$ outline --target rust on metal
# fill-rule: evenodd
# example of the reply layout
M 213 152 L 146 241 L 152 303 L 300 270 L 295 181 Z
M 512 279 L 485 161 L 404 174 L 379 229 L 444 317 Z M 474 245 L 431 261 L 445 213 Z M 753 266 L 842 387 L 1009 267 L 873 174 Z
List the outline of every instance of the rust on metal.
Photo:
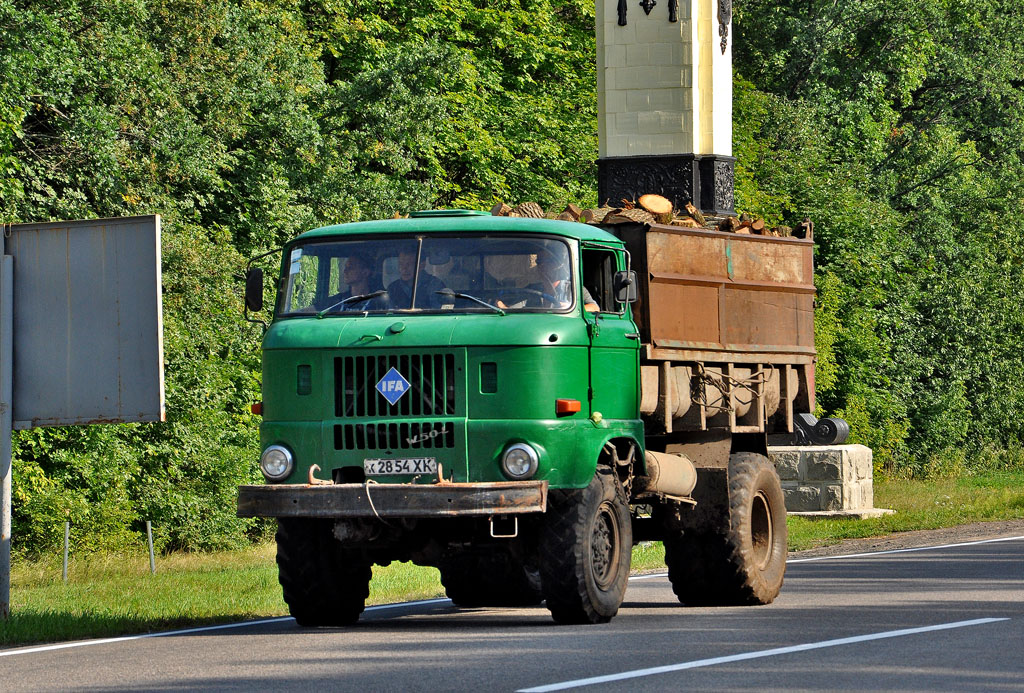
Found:
M 548 486 L 548 481 L 526 481 L 522 482 L 420 484 L 345 484 L 311 485 L 292 484 L 239 486 L 238 517 L 308 517 L 319 518 L 400 517 L 415 518 L 511 515 L 545 512 Z

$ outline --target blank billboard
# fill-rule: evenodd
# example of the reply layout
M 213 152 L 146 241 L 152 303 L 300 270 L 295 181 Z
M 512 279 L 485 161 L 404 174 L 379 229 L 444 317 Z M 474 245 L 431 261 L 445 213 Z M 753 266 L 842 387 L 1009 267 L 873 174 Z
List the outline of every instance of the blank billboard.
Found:
M 121 422 L 164 421 L 164 407 L 159 216 L 7 225 L 6 254 L 14 256 L 14 362 L 13 415 L 15 428 Z

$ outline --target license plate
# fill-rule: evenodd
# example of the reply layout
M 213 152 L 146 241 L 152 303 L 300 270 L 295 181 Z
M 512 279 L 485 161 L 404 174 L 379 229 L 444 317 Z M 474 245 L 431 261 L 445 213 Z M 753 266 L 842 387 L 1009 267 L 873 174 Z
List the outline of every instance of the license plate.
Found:
M 436 457 L 423 458 L 381 459 L 380 458 L 364 459 L 364 469 L 367 476 L 378 475 L 427 474 L 436 474 L 437 470 Z

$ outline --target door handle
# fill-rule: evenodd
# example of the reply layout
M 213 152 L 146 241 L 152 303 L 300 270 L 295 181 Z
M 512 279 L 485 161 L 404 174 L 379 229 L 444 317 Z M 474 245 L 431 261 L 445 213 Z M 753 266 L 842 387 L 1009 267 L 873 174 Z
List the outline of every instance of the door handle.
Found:
M 624 337 L 631 339 L 639 339 L 640 337 L 639 333 L 631 332 L 633 333 L 626 333 L 625 332 Z

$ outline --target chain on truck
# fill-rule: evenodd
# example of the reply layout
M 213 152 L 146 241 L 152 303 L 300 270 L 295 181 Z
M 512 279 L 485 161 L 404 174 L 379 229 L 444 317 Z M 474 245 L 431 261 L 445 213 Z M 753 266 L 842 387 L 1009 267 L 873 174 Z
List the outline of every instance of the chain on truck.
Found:
M 669 579 L 680 601 L 688 605 L 766 604 L 775 599 L 783 582 L 787 545 L 783 493 L 766 451 L 768 433 L 832 443 L 843 422 L 814 420 L 813 244 L 810 240 L 754 236 L 659 225 L 598 226 L 553 220 L 495 217 L 479 212 L 437 209 L 391 220 L 353 223 L 311 230 L 284 246 L 272 320 L 264 333 L 260 468 L 268 483 L 239 487 L 238 516 L 277 518 L 277 560 L 284 597 L 296 621 L 305 626 L 353 624 L 363 611 L 373 564 L 407 561 L 438 568 L 447 595 L 459 606 L 546 605 L 556 622 L 605 623 L 616 614 L 625 593 L 633 544 L 663 540 Z M 246 275 L 246 311 L 263 310 L 263 272 L 251 263 Z

